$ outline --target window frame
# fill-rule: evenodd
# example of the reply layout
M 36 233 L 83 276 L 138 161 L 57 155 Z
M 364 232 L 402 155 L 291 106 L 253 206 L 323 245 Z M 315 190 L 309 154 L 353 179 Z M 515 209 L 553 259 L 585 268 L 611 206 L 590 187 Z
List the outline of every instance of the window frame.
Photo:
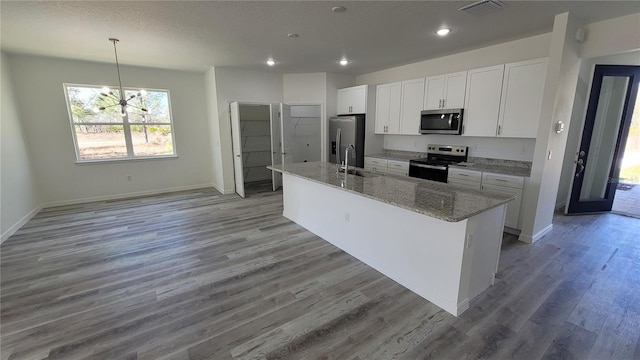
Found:
M 173 119 L 170 90 L 166 89 L 144 88 L 147 92 L 166 92 L 169 122 L 153 123 L 153 125 L 165 126 L 169 126 L 171 130 L 171 138 L 173 153 L 165 155 L 134 155 L 134 146 L 131 133 L 131 125 L 141 125 L 145 123 L 137 122 L 129 122 L 129 116 L 121 116 L 122 122 L 74 122 L 69 95 L 69 88 L 80 87 L 100 89 L 104 88 L 104 85 L 98 85 L 71 83 L 63 83 L 63 88 L 69 119 L 70 128 L 72 135 L 76 159 L 76 164 L 97 163 L 107 163 L 125 161 L 133 161 L 178 158 L 177 147 L 175 140 L 175 129 Z M 107 126 L 114 125 L 123 127 L 123 133 L 127 155 L 122 157 L 87 159 L 81 158 L 76 131 L 76 126 L 80 125 L 90 125 Z M 142 88 L 127 87 L 122 86 L 123 92 L 130 91 L 138 92 Z M 120 90 L 120 86 L 106 86 L 115 90 Z

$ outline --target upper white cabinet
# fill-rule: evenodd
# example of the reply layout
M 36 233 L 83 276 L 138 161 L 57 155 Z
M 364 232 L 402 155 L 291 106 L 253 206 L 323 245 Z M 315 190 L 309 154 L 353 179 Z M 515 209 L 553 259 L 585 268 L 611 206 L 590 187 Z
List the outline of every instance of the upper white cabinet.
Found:
M 547 59 L 543 58 L 528 61 L 506 64 L 505 67 L 497 135 L 501 137 L 526 138 L 536 138 L 545 79 Z
M 376 89 L 375 134 L 396 134 L 399 132 L 400 124 L 400 116 L 401 94 L 402 89 L 401 82 L 396 82 L 394 83 L 378 85 Z
M 337 115 L 354 114 L 362 114 L 366 113 L 367 85 L 363 85 L 357 86 L 337 90 Z
M 504 71 L 505 65 L 498 65 L 479 69 L 469 70 L 467 78 L 463 120 L 463 136 L 485 136 L 494 137 L 498 134 L 496 127 L 500 110 L 501 95 Z
M 464 71 L 442 75 L 427 77 L 425 81 L 424 100 L 423 109 L 428 110 L 446 108 L 450 109 L 459 108 L 463 108 L 465 100 L 465 94 L 467 75 L 467 71 Z
M 423 108 L 423 102 L 425 83 L 425 78 L 421 78 L 402 82 L 401 107 L 400 132 L 398 133 L 405 135 L 419 135 L 420 120 L 421 112 Z

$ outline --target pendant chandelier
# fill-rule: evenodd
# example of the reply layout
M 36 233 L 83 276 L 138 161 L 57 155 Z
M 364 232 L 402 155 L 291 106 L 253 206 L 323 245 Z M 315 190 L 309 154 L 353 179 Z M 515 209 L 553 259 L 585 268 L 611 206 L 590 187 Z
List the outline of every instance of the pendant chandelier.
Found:
M 123 89 L 121 80 L 116 44 L 120 41 L 115 38 L 108 38 L 113 43 L 119 84 L 119 96 L 116 96 L 113 91 L 106 87 L 103 88 L 100 95 L 103 99 L 108 99 L 114 101 L 113 104 L 105 106 L 100 106 L 98 110 L 105 110 L 117 106 L 121 106 L 121 112 L 122 116 L 126 116 L 130 107 L 135 108 L 141 111 L 145 114 L 148 110 L 142 105 L 131 104 L 131 100 L 135 98 L 142 99 L 146 93 L 145 90 L 140 90 L 137 94 L 133 94 L 127 97 Z

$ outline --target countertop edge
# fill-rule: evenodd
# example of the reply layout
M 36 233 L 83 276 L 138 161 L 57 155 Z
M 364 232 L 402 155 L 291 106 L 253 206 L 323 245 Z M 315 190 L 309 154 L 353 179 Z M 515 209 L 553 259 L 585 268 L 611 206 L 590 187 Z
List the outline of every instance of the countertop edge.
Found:
M 315 179 L 304 176 L 288 171 L 267 166 L 268 169 L 284 174 L 290 175 L 330 187 L 377 201 L 411 211 L 437 219 L 449 222 L 459 222 L 470 218 L 479 214 L 507 203 L 515 199 L 515 196 L 506 199 L 486 208 L 468 214 L 462 217 L 444 217 L 438 214 L 408 206 L 404 204 L 395 202 L 391 200 L 387 200 L 341 187 Z M 467 189 L 453 185 L 448 185 L 464 191 L 469 191 Z M 364 169 L 354 167 L 355 169 L 369 171 Z M 381 176 L 390 176 L 387 174 L 381 174 Z M 415 180 L 421 180 L 416 178 L 411 178 Z

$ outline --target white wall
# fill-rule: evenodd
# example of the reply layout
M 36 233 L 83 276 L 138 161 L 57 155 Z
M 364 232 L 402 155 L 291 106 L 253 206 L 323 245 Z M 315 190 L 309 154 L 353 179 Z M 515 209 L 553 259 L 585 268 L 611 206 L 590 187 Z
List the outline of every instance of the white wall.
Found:
M 0 81 L 1 79 L 0 93 L 1 125 L 0 132 L 1 136 L 0 145 L 1 149 L 0 170 L 0 218 L 1 242 L 5 240 L 16 231 L 32 216 L 38 211 L 41 202 L 39 192 L 36 185 L 36 175 L 32 165 L 31 156 L 25 137 L 15 100 L 9 58 L 1 52 L 0 66 L 1 70 Z
M 283 80 L 281 74 L 264 72 L 246 71 L 223 67 L 218 67 L 207 73 L 208 88 L 214 87 L 209 83 L 215 78 L 215 86 L 217 98 L 217 113 L 212 114 L 214 107 L 209 108 L 211 118 L 209 120 L 210 125 L 217 128 L 218 133 L 212 132 L 214 136 L 214 168 L 216 172 L 221 171 L 222 179 L 216 178 L 215 187 L 226 193 L 233 193 L 235 188 L 233 169 L 233 157 L 229 111 L 229 103 L 233 101 L 249 103 L 281 103 L 283 96 Z
M 638 13 L 624 16 L 616 18 L 593 23 L 584 27 L 586 36 L 580 51 L 580 58 L 590 58 L 615 54 L 632 51 L 640 49 L 640 12 Z
M 211 164 L 213 171 L 213 185 L 220 193 L 234 193 L 234 188 L 232 185 L 230 189 L 225 189 L 224 178 L 224 170 L 221 146 L 222 142 L 218 117 L 219 111 L 218 107 L 217 94 L 216 73 L 215 68 L 211 67 L 205 74 L 205 93 L 207 114 L 208 126 L 210 142 Z
M 640 51 L 625 53 L 587 59 L 583 60 L 580 66 L 578 84 L 577 88 L 571 116 L 571 122 L 567 128 L 568 136 L 559 186 L 556 203 L 556 208 L 563 207 L 567 204 L 569 193 L 574 177 L 574 166 L 575 155 L 579 148 L 586 114 L 586 110 L 590 94 L 590 90 L 595 64 L 632 65 L 640 65 Z
M 547 33 L 478 49 L 392 68 L 372 73 L 357 76 L 356 83 L 373 85 L 413 79 L 432 75 L 436 75 L 506 63 L 546 57 L 549 50 L 550 33 Z
M 288 104 L 305 103 L 312 103 L 325 104 L 327 97 L 326 87 L 327 73 L 309 73 L 305 74 L 283 74 L 283 101 Z
M 23 128 L 26 136 L 44 202 L 50 205 L 78 202 L 91 199 L 119 197 L 129 195 L 208 186 L 212 185 L 212 172 L 206 109 L 204 73 L 175 71 L 136 67 L 121 66 L 123 86 L 166 89 L 170 91 L 172 114 L 178 158 L 171 159 L 123 161 L 80 165 L 75 163 L 75 153 L 62 83 L 92 84 L 113 86 L 118 84 L 115 64 L 98 63 L 24 55 L 9 55 L 15 88 L 15 94 Z M 127 181 L 127 176 L 131 176 L 133 181 Z
M 544 57 L 548 56 L 551 33 L 526 38 L 447 56 L 384 70 L 359 76 L 355 79 L 358 84 L 365 84 L 374 85 L 454 72 L 512 62 Z M 384 149 L 425 152 L 428 143 L 447 144 L 469 146 L 470 150 L 470 156 L 495 158 L 512 160 L 529 161 L 533 160 L 534 139 L 481 138 L 452 136 L 426 135 L 416 136 L 384 135 Z M 374 120 L 375 107 L 370 107 L 368 119 Z M 371 86 L 370 90 L 375 100 L 375 86 Z
M 401 135 L 384 135 L 384 149 L 423 152 L 427 152 L 427 144 L 438 144 L 468 146 L 469 150 L 468 155 L 474 157 L 481 157 L 522 161 L 532 161 L 535 144 L 535 139 L 496 138 L 468 137 L 448 135 L 417 135 L 413 136 Z
M 536 241 L 551 229 L 555 204 L 567 138 L 567 131 L 556 134 L 553 126 L 559 121 L 570 124 L 572 108 L 578 83 L 578 76 L 580 64 L 580 59 L 578 55 L 580 44 L 574 39 L 575 31 L 582 25 L 567 12 L 556 16 L 554 22 L 543 95 L 540 118 L 531 174 L 525 190 L 522 212 L 522 231 L 519 239 L 526 242 Z

